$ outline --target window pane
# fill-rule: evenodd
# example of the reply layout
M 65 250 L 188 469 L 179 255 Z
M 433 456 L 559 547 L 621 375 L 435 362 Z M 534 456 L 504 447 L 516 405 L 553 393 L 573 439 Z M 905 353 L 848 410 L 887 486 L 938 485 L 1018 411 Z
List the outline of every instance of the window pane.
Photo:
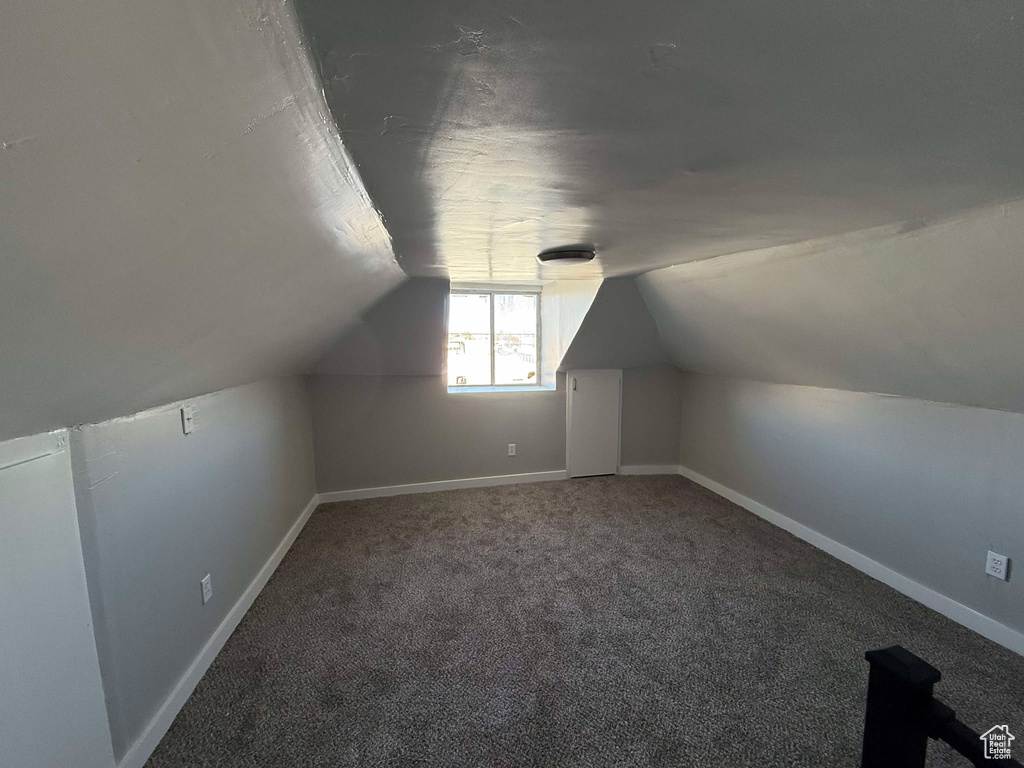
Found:
M 466 385 L 486 386 L 491 383 L 490 300 L 490 296 L 486 294 L 454 294 L 450 295 L 449 310 L 447 366 L 449 386 Z
M 495 358 L 495 385 L 518 384 L 534 384 L 538 383 L 537 368 L 537 295 L 494 294 Z

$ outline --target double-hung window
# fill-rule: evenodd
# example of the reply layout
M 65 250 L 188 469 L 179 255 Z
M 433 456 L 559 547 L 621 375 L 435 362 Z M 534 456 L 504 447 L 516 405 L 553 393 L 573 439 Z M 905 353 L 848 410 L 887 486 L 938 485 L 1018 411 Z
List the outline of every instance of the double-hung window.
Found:
M 452 290 L 449 303 L 447 365 L 449 387 L 534 386 L 539 385 L 540 367 L 540 293 L 535 291 Z

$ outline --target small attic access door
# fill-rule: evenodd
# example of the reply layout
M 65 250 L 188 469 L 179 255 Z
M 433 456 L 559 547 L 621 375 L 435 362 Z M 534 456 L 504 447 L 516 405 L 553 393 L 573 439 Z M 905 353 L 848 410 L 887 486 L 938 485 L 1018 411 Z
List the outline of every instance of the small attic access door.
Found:
M 576 477 L 614 474 L 618 471 L 620 448 L 621 398 L 622 370 L 572 370 L 567 373 L 567 467 L 569 477 Z

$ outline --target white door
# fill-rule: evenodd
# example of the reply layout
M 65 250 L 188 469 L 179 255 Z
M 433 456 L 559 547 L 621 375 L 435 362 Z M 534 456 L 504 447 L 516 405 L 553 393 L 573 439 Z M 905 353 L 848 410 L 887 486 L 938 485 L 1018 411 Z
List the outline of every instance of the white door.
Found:
M 620 438 L 621 382 L 622 370 L 574 370 L 567 373 L 568 404 L 567 409 L 567 464 L 569 477 L 615 474 L 618 470 Z

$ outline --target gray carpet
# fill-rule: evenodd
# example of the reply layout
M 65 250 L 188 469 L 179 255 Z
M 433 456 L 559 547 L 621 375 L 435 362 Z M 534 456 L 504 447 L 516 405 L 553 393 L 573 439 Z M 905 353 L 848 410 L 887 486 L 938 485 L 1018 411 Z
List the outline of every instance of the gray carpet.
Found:
M 858 765 L 867 671 L 863 651 L 899 642 L 943 670 L 938 692 L 976 730 L 1008 722 L 1012 731 L 1024 731 L 1024 660 L 893 591 L 685 479 L 667 476 L 597 478 L 336 503 L 322 505 L 199 685 L 148 764 L 152 768 L 196 766 L 723 766 L 850 766 Z M 930 765 L 965 765 L 945 748 L 931 747 Z

